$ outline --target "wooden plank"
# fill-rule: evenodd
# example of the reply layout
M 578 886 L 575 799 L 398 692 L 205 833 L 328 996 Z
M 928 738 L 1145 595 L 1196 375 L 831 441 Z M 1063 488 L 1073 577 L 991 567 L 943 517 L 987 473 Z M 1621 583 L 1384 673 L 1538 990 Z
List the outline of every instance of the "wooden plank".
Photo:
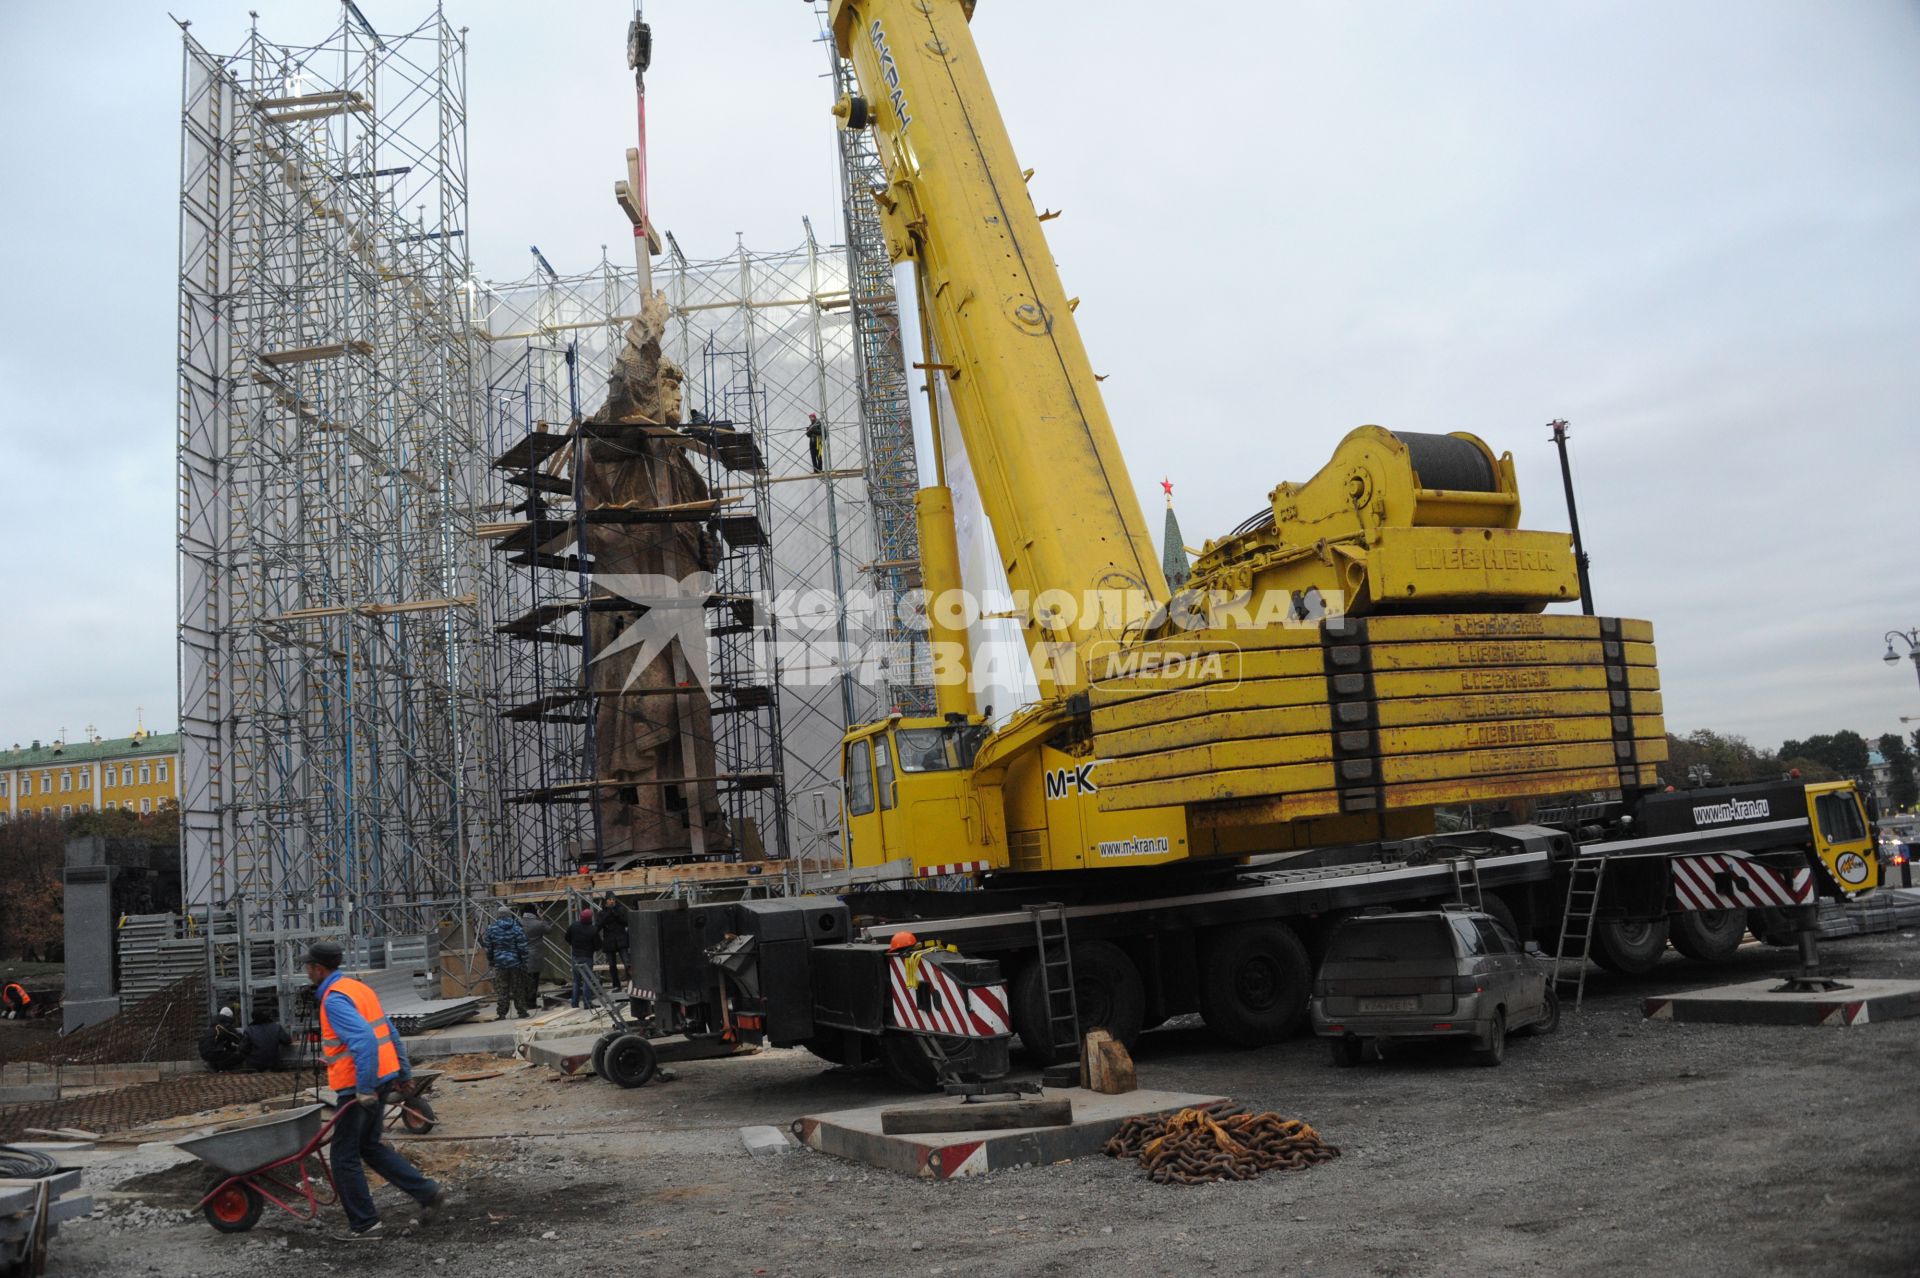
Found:
M 929 1106 L 922 1105 L 882 1110 L 880 1117 L 881 1133 L 889 1135 L 935 1132 L 1000 1130 L 1069 1125 L 1073 1122 L 1071 1099 L 999 1102 Z

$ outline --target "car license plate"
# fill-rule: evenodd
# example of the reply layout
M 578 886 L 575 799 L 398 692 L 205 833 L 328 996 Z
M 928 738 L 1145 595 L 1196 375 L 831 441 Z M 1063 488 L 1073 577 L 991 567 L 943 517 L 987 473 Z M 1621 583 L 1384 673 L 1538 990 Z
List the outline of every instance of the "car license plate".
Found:
M 1369 1012 L 1380 1013 L 1414 1012 L 1418 1010 L 1419 1001 L 1417 997 L 1362 998 L 1358 999 L 1358 1011 L 1365 1013 Z

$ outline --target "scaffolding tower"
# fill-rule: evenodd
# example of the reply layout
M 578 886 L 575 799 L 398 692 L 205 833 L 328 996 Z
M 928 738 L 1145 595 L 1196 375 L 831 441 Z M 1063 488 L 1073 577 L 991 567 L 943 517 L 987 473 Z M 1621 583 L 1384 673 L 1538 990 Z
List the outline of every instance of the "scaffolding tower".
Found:
M 715 634 L 711 650 L 717 682 L 770 688 L 776 703 L 779 792 L 757 791 L 751 816 L 764 847 L 826 863 L 837 850 L 839 741 L 848 726 L 885 714 L 887 652 L 881 607 L 894 603 L 869 587 L 875 548 L 869 502 L 868 455 L 860 411 L 860 379 L 844 254 L 820 244 L 803 220 L 804 241 L 792 249 L 758 252 L 741 244 L 722 258 L 692 259 L 674 241 L 654 267 L 653 283 L 670 304 L 662 352 L 686 371 L 689 406 L 752 432 L 764 457 L 764 474 L 713 476 L 715 494 L 760 511 L 769 538 L 765 567 L 739 576 L 757 579 L 751 678 L 739 633 Z M 539 256 L 526 276 L 476 286 L 489 456 L 499 456 L 546 423 L 570 421 L 570 376 L 586 401 L 595 403 L 639 304 L 633 267 L 616 267 L 604 254 L 590 271 L 559 272 Z M 528 708 L 525 718 L 503 720 L 494 752 L 499 793 L 514 793 L 593 776 L 587 725 L 530 708 L 537 698 L 578 686 L 582 650 L 571 642 L 501 644 L 496 651 L 501 705 Z M 580 808 L 508 804 L 503 835 L 512 878 L 550 875 L 592 858 L 593 833 Z M 480 595 L 490 630 L 506 626 L 574 587 L 554 576 L 546 587 L 496 556 Z M 754 772 L 746 731 L 773 733 L 773 721 L 761 714 L 716 725 L 716 746 L 733 752 L 738 772 Z M 484 499 L 487 511 L 509 512 L 526 498 L 527 487 L 501 482 Z
M 494 840 L 485 748 L 487 648 L 479 631 L 474 503 L 481 445 L 468 295 L 465 42 L 439 10 L 411 32 L 378 34 L 349 2 L 317 44 L 278 44 L 254 26 L 235 53 L 213 53 L 182 26 L 184 47 L 180 221 L 178 578 L 183 874 L 188 912 L 231 929 L 215 936 L 216 999 L 299 987 L 298 950 L 321 934 L 379 950 L 454 922 L 493 868 Z
M 926 629 L 914 621 L 911 595 L 921 587 L 915 495 L 920 486 L 895 276 L 873 194 L 888 185 L 871 129 L 839 129 L 838 135 L 851 321 L 859 389 L 858 412 L 865 445 L 865 486 L 876 549 L 867 571 L 882 619 L 884 698 L 887 707 L 910 717 L 936 714 Z M 839 55 L 830 28 L 827 0 L 816 0 L 815 6 L 836 99 L 859 92 L 853 65 Z

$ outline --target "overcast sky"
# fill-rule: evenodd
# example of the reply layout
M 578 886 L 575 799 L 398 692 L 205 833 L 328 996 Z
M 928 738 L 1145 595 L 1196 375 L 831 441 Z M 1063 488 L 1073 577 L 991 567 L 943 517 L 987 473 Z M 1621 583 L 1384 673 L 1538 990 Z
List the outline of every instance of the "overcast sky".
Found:
M 1038 203 L 1065 213 L 1047 228 L 1155 534 L 1165 474 L 1193 545 L 1259 509 L 1275 482 L 1308 478 L 1352 426 L 1475 431 L 1518 458 L 1528 527 L 1566 527 L 1546 421 L 1572 421 L 1580 494 L 1600 610 L 1655 621 L 1670 729 L 1735 731 L 1763 744 L 1846 727 L 1877 736 L 1920 710 L 1914 667 L 1882 665 L 1883 631 L 1920 625 L 1920 443 L 1920 7 L 1912 3 L 1234 3 L 1182 6 L 1124 0 L 982 0 L 973 26 Z M 0 746 L 94 725 L 107 734 L 175 724 L 173 568 L 179 35 L 159 3 L 0 3 L 0 149 L 9 323 L 0 350 L 0 428 L 7 444 L 0 578 Z M 810 7 L 796 0 L 649 0 L 656 52 L 649 82 L 655 215 L 693 256 L 798 244 L 803 213 L 827 239 L 840 227 L 825 62 Z M 448 2 L 455 23 L 470 27 L 471 241 L 482 277 L 521 277 L 534 243 L 563 271 L 627 253 L 627 225 L 608 195 L 632 129 L 623 0 Z M 321 37 L 337 12 L 327 0 L 252 0 L 265 32 L 290 44 Z M 250 5 L 234 0 L 175 0 L 210 49 L 237 47 Z M 376 27 L 410 30 L 424 4 L 361 0 Z

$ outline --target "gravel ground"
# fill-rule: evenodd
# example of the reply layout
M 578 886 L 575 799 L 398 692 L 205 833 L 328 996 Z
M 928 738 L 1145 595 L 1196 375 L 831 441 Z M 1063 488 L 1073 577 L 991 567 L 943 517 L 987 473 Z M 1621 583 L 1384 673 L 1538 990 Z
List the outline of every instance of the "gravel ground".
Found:
M 433 1227 L 377 1244 L 333 1244 L 313 1228 L 270 1217 L 251 1235 L 223 1237 L 179 1211 L 197 1199 L 206 1175 L 193 1165 L 157 1170 L 151 1153 L 88 1177 L 140 1195 L 61 1231 L 48 1274 L 233 1275 L 584 1273 L 1023 1275 L 1091 1273 L 1514 1274 L 1855 1275 L 1920 1273 L 1920 1112 L 1907 1079 L 1920 1046 L 1920 1020 L 1838 1029 L 1769 1029 L 1644 1022 L 1638 1009 L 1645 992 L 1755 979 L 1787 967 L 1788 953 L 1751 945 L 1729 966 L 1703 970 L 1672 957 L 1650 985 L 1595 975 L 1585 1009 L 1549 1038 L 1515 1041 L 1503 1068 L 1478 1069 L 1448 1050 L 1420 1051 L 1353 1070 L 1334 1070 L 1311 1039 L 1255 1051 L 1219 1050 L 1193 1025 L 1148 1034 L 1136 1054 L 1143 1086 L 1213 1093 L 1309 1121 L 1344 1154 L 1321 1168 L 1193 1189 L 1150 1184 L 1138 1168 L 1102 1157 L 959 1182 L 924 1183 L 805 1152 L 750 1160 L 735 1128 L 907 1095 L 881 1077 L 826 1070 L 806 1054 L 786 1051 L 681 1065 L 678 1080 L 629 1092 L 532 1071 L 442 1089 L 442 1133 L 619 1131 L 525 1139 L 410 1142 L 408 1155 L 457 1187 L 456 1207 Z M 1827 957 L 1863 976 L 1920 978 L 1920 937 L 1910 934 L 1829 943 Z M 377 1188 L 391 1229 L 406 1222 L 406 1200 Z

